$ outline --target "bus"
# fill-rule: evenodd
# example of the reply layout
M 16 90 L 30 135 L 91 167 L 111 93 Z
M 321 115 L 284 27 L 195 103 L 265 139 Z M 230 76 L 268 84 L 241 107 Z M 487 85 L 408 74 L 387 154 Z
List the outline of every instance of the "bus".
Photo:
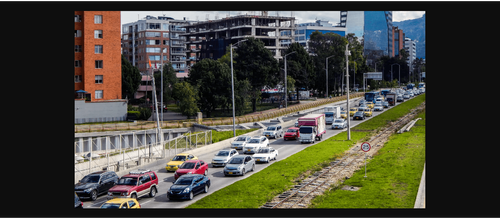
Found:
M 425 88 L 425 84 L 426 83 L 422 82 L 418 84 L 418 88 Z
M 412 90 L 414 88 L 415 84 L 411 83 L 407 85 L 407 89 L 410 90 Z
M 387 93 L 391 92 L 389 91 L 391 90 L 381 90 L 380 95 L 383 95 L 385 97 Z
M 375 101 L 376 97 L 380 95 L 379 92 L 373 91 L 371 92 L 366 92 L 365 95 L 365 99 L 366 101 L 375 103 Z

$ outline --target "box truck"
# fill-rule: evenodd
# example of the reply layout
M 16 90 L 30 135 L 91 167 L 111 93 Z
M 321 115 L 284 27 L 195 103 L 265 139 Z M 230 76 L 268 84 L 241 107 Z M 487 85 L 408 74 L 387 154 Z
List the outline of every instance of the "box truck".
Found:
M 336 106 L 328 106 L 324 108 L 325 119 L 325 123 L 328 124 L 332 124 L 334 120 L 340 118 L 340 107 Z
M 300 142 L 303 143 L 314 143 L 317 139 L 319 142 L 322 138 L 323 134 L 326 134 L 325 115 L 323 114 L 310 114 L 305 116 L 298 119 L 299 126 Z

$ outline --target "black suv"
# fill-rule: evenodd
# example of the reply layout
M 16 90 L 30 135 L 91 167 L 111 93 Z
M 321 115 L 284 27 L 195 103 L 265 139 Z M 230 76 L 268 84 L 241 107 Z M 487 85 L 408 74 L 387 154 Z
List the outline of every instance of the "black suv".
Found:
M 89 198 L 95 201 L 98 195 L 105 194 L 107 193 L 109 189 L 116 185 L 119 179 L 118 175 L 113 171 L 98 171 L 85 176 L 75 185 L 75 191 L 77 195 L 81 198 Z

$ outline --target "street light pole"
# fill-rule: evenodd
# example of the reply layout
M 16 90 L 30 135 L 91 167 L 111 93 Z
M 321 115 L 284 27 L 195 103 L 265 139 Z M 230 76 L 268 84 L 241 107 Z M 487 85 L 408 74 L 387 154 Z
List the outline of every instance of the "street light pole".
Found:
M 327 56 L 325 64 L 326 66 L 326 97 L 328 97 L 328 60 L 329 58 L 335 56 L 333 55 L 328 57 Z
M 296 52 L 297 51 L 292 51 L 294 52 L 291 52 L 285 55 L 284 58 L 285 64 L 284 62 L 285 68 L 285 80 L 284 78 L 285 86 L 285 91 L 284 89 L 285 95 L 285 108 L 287 108 L 287 98 L 288 94 L 287 89 L 287 65 L 286 56 L 287 56 Z
M 231 65 L 231 76 L 232 94 L 232 98 L 233 116 L 233 137 L 236 137 L 235 124 L 235 106 L 234 89 L 234 84 L 233 67 L 233 51 L 232 53 L 233 48 L 233 44 L 231 42 L 230 47 Z M 236 43 L 237 44 L 245 41 L 247 40 L 243 40 Z
M 349 68 L 348 63 L 348 56 L 350 55 L 350 51 L 348 49 L 348 45 L 350 44 L 346 44 L 345 54 L 346 56 L 346 76 L 347 94 L 347 110 L 349 110 L 349 75 L 348 70 Z M 351 139 L 350 130 L 350 119 L 351 118 L 347 117 L 347 140 L 349 140 Z

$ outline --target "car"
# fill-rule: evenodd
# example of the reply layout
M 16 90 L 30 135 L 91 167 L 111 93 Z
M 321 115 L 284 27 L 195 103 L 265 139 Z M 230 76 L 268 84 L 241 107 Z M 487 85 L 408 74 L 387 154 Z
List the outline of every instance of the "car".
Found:
M 332 124 L 331 127 L 333 129 L 342 129 L 347 128 L 347 121 L 344 119 L 335 119 Z
M 354 120 L 364 120 L 365 118 L 364 110 L 362 111 L 358 111 L 354 114 L 353 119 Z
M 240 155 L 233 157 L 224 168 L 223 172 L 224 176 L 235 175 L 239 175 L 244 176 L 246 172 L 255 170 L 255 160 L 249 155 Z
M 367 101 L 365 100 L 360 100 L 358 104 L 358 107 L 365 104 Z
M 404 100 L 403 95 L 399 94 L 401 95 L 398 95 L 396 99 L 398 103 L 399 102 L 404 102 Z
M 163 107 L 163 112 L 167 112 L 168 110 L 167 106 L 164 104 Z M 160 111 L 162 107 L 161 107 L 159 103 L 157 107 L 158 111 Z M 149 105 L 150 110 L 153 110 L 153 105 L 151 105 L 153 104 Z
M 372 102 L 367 102 L 366 104 L 368 108 L 374 108 L 374 103 Z
M 239 136 L 236 140 L 231 143 L 231 149 L 233 149 L 242 150 L 243 148 L 248 142 L 251 138 L 251 136 L 243 135 L 241 136 Z
M 352 116 L 358 111 L 358 108 L 354 107 L 355 108 L 350 108 L 349 115 Z
M 136 171 L 131 171 L 127 174 L 121 177 L 116 185 L 110 189 L 109 188 L 107 199 L 119 198 L 131 198 L 136 199 L 144 195 L 149 194 L 149 197 L 155 197 L 159 189 L 158 184 L 158 175 L 153 171 L 140 169 Z
M 100 209 L 130 209 L 141 208 L 141 206 L 139 202 L 135 199 L 131 198 L 116 198 L 107 201 L 101 205 Z
M 199 159 L 195 156 L 191 154 L 187 153 L 181 153 L 179 154 L 178 154 L 174 157 L 167 163 L 165 169 L 166 167 L 167 172 L 172 171 L 170 172 L 175 172 L 182 163 L 187 160 L 197 160 Z
M 212 158 L 212 167 L 221 166 L 225 166 L 230 159 L 235 156 L 240 154 L 234 149 L 229 149 L 231 150 L 221 150 L 217 153 L 216 153 L 214 158 Z
M 181 165 L 179 167 L 175 172 L 174 175 L 174 179 L 176 179 L 185 174 L 199 174 L 208 175 L 208 164 L 206 163 L 202 160 L 190 160 L 186 161 Z
M 403 96 L 404 99 L 409 99 L 410 97 L 411 96 L 407 93 L 406 92 Z
M 384 109 L 384 107 L 381 101 L 377 101 L 375 104 L 374 108 L 372 109 L 375 111 L 383 111 Z
M 383 101 L 382 104 L 384 108 L 388 108 L 389 106 L 389 102 L 387 101 Z
M 74 202 L 75 208 L 82 208 L 83 210 L 83 202 L 81 202 L 81 201 L 75 191 L 75 197 Z
M 347 112 L 345 111 L 341 111 L 340 116 L 342 118 L 347 119 Z
M 371 118 L 372 114 L 372 110 L 369 108 L 365 108 L 364 112 L 365 116 L 370 116 Z
M 75 184 L 75 191 L 79 198 L 92 199 L 90 200 L 95 201 L 99 195 L 107 193 L 109 189 L 116 185 L 118 183 L 119 177 L 114 171 L 98 171 L 89 174 L 83 177 L 79 182 Z
M 167 197 L 169 200 L 182 199 L 186 199 L 193 200 L 194 196 L 200 193 L 208 193 L 209 188 L 211 184 L 210 178 L 206 176 L 199 174 L 187 174 L 189 175 L 184 175 L 175 180 L 172 185 L 167 192 Z
M 300 137 L 299 128 L 297 127 L 291 127 L 285 132 L 284 139 L 284 140 L 288 140 L 292 139 L 296 140 Z
M 282 127 L 280 125 L 276 126 L 271 126 L 267 127 L 267 129 L 262 134 L 268 138 L 275 138 L 275 139 L 279 137 L 283 137 L 284 134 L 283 131 Z
M 270 160 L 276 160 L 278 155 L 278 150 L 275 149 L 271 147 L 263 147 L 265 148 L 261 148 L 252 156 L 256 163 L 257 162 L 264 162 L 269 163 Z
M 264 136 L 255 136 L 249 141 L 243 149 L 244 154 L 249 153 L 255 153 L 259 148 L 269 146 L 269 140 Z

